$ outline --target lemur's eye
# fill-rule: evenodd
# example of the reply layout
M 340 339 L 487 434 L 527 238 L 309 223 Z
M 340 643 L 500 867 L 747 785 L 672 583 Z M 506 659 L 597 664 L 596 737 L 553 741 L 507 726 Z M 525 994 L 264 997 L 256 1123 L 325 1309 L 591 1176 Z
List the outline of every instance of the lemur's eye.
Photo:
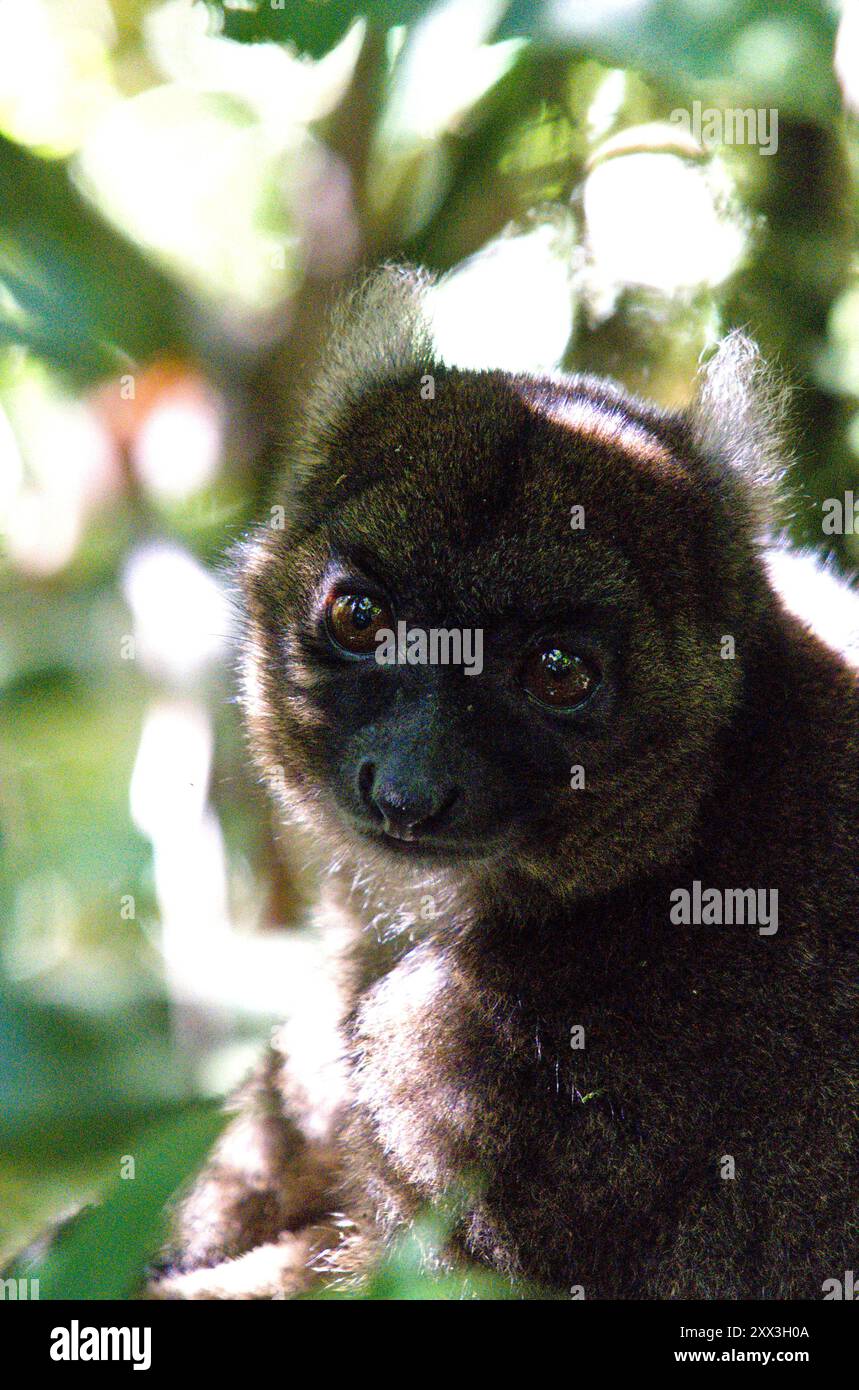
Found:
M 526 691 L 532 698 L 545 705 L 559 709 L 569 709 L 581 705 L 589 697 L 600 681 L 600 673 L 597 667 L 576 653 L 550 642 L 544 644 L 529 655 L 523 668 L 522 679 Z
M 329 599 L 326 609 L 326 618 L 329 633 L 336 644 L 350 653 L 361 655 L 375 651 L 380 629 L 394 627 L 393 613 L 385 603 L 365 593 L 345 593 L 335 595 Z

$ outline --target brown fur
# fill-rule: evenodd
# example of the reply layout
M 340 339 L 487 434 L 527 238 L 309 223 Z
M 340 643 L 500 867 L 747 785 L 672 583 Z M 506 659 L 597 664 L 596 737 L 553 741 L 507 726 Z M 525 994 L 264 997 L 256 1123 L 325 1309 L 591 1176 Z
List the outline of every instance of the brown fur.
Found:
M 856 674 L 780 604 L 760 556 L 780 459 L 773 423 L 778 403 L 748 342 L 730 339 L 708 371 L 689 413 L 669 416 L 603 382 L 447 371 L 434 361 L 420 313 L 426 282 L 406 272 L 386 271 L 340 313 L 330 357 L 292 452 L 285 531 L 260 527 L 238 562 L 246 617 L 242 690 L 253 751 L 284 813 L 309 830 L 327 861 L 341 1003 L 323 1066 L 306 1077 L 274 1047 L 213 1164 L 185 1205 L 160 1291 L 185 1296 L 270 1296 L 305 1289 L 314 1272 L 358 1275 L 422 1205 L 467 1176 L 480 1179 L 453 1244 L 509 1276 L 592 1297 L 811 1298 L 856 1263 L 856 957 L 859 713 Z M 366 675 L 317 653 L 313 621 L 332 554 L 358 546 L 360 567 L 379 571 L 411 623 L 483 627 L 487 667 L 480 678 L 449 670 Z M 358 737 L 452 776 L 470 791 L 459 834 L 482 847 L 469 858 L 405 856 L 355 833 L 348 766 Z M 564 721 L 526 704 L 514 682 L 515 651 L 545 610 L 599 612 L 609 691 L 586 720 Z M 706 887 L 778 890 L 778 932 L 764 937 L 751 925 L 674 925 L 669 894 L 698 880 Z M 570 765 L 586 767 L 586 790 L 569 790 Z M 586 530 L 570 531 L 571 506 L 585 506 Z M 723 636 L 735 637 L 736 659 L 722 659 Z M 420 397 L 427 373 L 436 378 L 435 400 Z M 573 1026 L 585 1027 L 584 1049 L 570 1047 Z M 723 1156 L 734 1157 L 736 1177 L 721 1177 Z

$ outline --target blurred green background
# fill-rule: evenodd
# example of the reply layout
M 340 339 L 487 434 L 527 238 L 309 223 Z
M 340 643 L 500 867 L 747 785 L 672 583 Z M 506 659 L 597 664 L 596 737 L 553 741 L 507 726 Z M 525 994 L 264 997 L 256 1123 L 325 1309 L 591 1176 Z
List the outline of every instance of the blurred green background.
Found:
M 452 362 L 532 369 L 560 366 L 606 373 L 668 404 L 687 397 L 700 355 L 730 326 L 746 325 L 796 387 L 790 524 L 797 540 L 832 552 L 845 569 L 859 564 L 858 537 L 822 534 L 821 503 L 859 485 L 859 280 L 857 274 L 859 4 L 730 0 L 330 0 L 216 4 L 171 0 L 0 0 L 0 1262 L 81 1201 L 105 1198 L 39 1267 L 43 1295 L 130 1296 L 159 1237 L 163 1201 L 200 1161 L 217 1128 L 216 1100 L 243 1073 L 275 1019 L 289 1010 L 318 951 L 305 911 L 313 890 L 298 849 L 274 825 L 241 741 L 230 669 L 231 608 L 219 567 L 226 550 L 265 506 L 283 437 L 309 377 L 328 303 L 361 268 L 402 257 L 451 274 L 432 301 L 438 343 Z M 410 1246 L 376 1286 L 378 1297 L 481 1295 L 489 1287 L 421 1279 Z M 730 127 L 737 110 L 759 123 Z

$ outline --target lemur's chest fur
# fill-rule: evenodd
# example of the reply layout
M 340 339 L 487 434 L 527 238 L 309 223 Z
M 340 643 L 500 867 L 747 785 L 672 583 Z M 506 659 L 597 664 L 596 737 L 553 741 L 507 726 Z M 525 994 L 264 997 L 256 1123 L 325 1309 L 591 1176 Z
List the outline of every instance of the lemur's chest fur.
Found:
M 576 1282 L 602 1218 L 635 1220 L 637 1241 L 655 1228 L 642 1207 L 658 1214 L 678 1176 L 670 1161 L 675 1103 L 666 1045 L 650 1019 L 620 1026 L 610 1000 L 601 1011 L 590 997 L 570 998 L 547 1020 L 515 1000 L 490 1001 L 472 996 L 451 952 L 431 944 L 415 948 L 364 997 L 357 1014 L 355 1100 L 364 1117 L 363 1136 L 381 1160 L 381 1189 L 394 1214 L 405 1214 L 417 1200 L 439 1197 L 464 1180 L 476 1188 L 465 1243 L 511 1272 Z M 716 1154 L 707 1151 L 707 1099 L 702 1096 L 697 1122 L 683 1135 L 684 1166 L 698 1161 L 700 1187 L 716 1187 Z
M 562 1288 L 583 1285 L 587 1296 L 671 1296 L 679 1250 L 699 1247 L 713 1268 L 713 1294 L 754 1289 L 757 1228 L 750 1209 L 803 1201 L 804 1177 L 789 1165 L 794 1147 L 826 1118 L 806 1105 L 802 1126 L 785 1122 L 783 1107 L 788 1076 L 805 1090 L 801 1037 L 749 1001 L 760 972 L 736 968 L 748 953 L 711 934 L 709 941 L 669 942 L 648 961 L 626 941 L 619 959 L 557 965 L 552 1008 L 535 1008 L 522 997 L 475 993 L 454 947 L 434 941 L 413 948 L 360 1000 L 354 1030 L 354 1129 L 365 1181 L 386 1218 L 395 1222 L 465 1181 L 474 1189 L 459 1237 L 468 1250 L 512 1274 Z M 783 1000 L 790 997 L 789 976 L 778 982 Z

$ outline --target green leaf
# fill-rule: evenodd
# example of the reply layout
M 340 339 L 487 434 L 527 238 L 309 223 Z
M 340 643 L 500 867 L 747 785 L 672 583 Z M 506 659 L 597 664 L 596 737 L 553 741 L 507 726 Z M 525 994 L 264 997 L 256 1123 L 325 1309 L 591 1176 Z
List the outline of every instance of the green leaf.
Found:
M 87 1209 L 61 1230 L 45 1257 L 32 1264 L 27 1262 L 26 1277 L 38 1279 L 40 1299 L 128 1299 L 139 1293 L 147 1265 L 163 1241 L 166 1223 L 165 1207 L 178 1188 L 202 1164 L 225 1120 L 218 1106 L 211 1104 L 192 1107 L 176 1118 L 144 1134 L 128 1156 L 134 1158 L 134 1176 L 120 1179 L 110 1195 L 98 1206 Z
M 7 992 L 0 994 L 0 1153 L 23 1167 L 42 1173 L 57 1165 L 110 1150 L 145 1125 L 185 1107 L 194 1093 L 168 1040 L 162 1005 L 139 1005 L 103 1015 L 91 1015 L 47 1005 Z
M 83 384 L 117 368 L 117 350 L 144 361 L 159 352 L 189 350 L 187 326 L 192 305 L 180 288 L 131 241 L 100 216 L 74 186 L 65 162 L 43 159 L 0 134 L 0 282 L 12 295 L 18 310 L 0 312 L 0 342 L 21 342 Z
M 431 0 L 317 0 L 316 4 L 303 0 L 286 0 L 275 8 L 266 0 L 237 6 L 225 0 L 215 0 L 212 7 L 222 19 L 224 36 L 242 42 L 276 41 L 289 44 L 300 53 L 315 58 L 322 57 L 339 42 L 356 19 L 365 18 L 378 28 L 386 29 L 393 26 L 410 24 L 437 7 Z
M 726 100 L 775 107 L 814 118 L 830 118 L 839 110 L 839 97 L 832 64 L 837 22 L 836 7 L 823 0 L 795 0 L 789 5 L 774 6 L 770 0 L 737 0 L 731 4 L 692 3 L 688 0 L 579 0 L 512 0 L 497 30 L 495 38 L 527 37 L 543 45 L 581 49 L 611 66 L 634 68 L 675 87 L 682 82 L 696 82 L 723 89 Z
M 557 52 L 575 50 L 586 53 L 611 66 L 628 67 L 672 85 L 693 82 L 720 89 L 725 99 L 776 107 L 812 118 L 832 118 L 840 107 L 832 63 L 838 9 L 824 0 L 795 0 L 791 5 L 773 6 L 769 0 L 740 0 L 722 5 L 671 0 L 511 0 L 494 35 L 495 39 L 524 38 Z M 363 17 L 379 29 L 412 24 L 437 6 L 420 0 L 284 0 L 283 8 L 273 8 L 267 0 L 245 0 L 239 5 L 212 0 L 228 37 L 244 42 L 272 40 L 291 44 L 299 51 L 318 59 L 338 43 L 354 20 Z

